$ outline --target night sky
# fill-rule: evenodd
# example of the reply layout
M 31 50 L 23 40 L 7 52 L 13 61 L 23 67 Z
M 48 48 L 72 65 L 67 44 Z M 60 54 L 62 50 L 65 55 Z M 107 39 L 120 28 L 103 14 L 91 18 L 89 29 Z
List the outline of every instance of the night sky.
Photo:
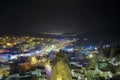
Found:
M 84 33 L 92 33 L 104 35 L 104 34 L 108 34 L 113 36 L 117 36 L 115 34 L 119 35 L 120 31 L 120 27 L 119 29 L 120 23 L 120 13 L 118 0 L 18 0 L 14 1 L 10 0 L 3 0 L 3 2 L 0 2 L 0 33 L 14 33 L 31 32 L 35 32 L 39 33 L 40 32 L 65 32 Z

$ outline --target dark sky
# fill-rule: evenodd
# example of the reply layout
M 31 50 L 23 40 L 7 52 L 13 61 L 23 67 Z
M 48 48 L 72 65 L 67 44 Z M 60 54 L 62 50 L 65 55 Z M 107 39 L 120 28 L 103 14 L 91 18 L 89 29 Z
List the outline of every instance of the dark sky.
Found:
M 14 1 L 10 0 L 6 1 L 7 0 L 3 0 L 3 2 L 0 2 L 0 33 L 9 33 L 14 32 L 12 33 L 23 32 L 69 32 L 82 33 L 86 32 L 97 33 L 102 33 L 114 35 L 115 34 L 119 34 L 120 32 L 120 27 L 119 29 L 120 23 L 120 12 L 118 0 L 18 0 Z

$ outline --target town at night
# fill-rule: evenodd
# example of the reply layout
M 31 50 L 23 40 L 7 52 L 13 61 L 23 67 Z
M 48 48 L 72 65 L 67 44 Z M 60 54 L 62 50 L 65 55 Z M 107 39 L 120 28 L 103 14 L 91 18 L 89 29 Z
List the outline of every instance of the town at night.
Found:
M 37 36 L 31 35 L 33 36 L 23 36 L 25 35 L 19 36 L 6 36 L 0 37 L 0 79 L 3 80 L 54 80 L 110 80 L 108 79 L 114 80 L 119 79 L 120 71 L 120 56 L 119 54 L 120 52 L 119 47 L 120 49 L 120 44 L 107 43 L 107 44 L 97 41 L 95 43 L 91 42 L 89 42 L 89 38 L 85 37 L 80 37 L 80 35 L 71 34 L 53 33 L 42 33 Z M 42 36 L 44 37 L 39 37 Z
M 120 17 L 119 2 L 116 0 L 58 0 L 4 0 L 0 2 L 0 80 L 120 80 Z

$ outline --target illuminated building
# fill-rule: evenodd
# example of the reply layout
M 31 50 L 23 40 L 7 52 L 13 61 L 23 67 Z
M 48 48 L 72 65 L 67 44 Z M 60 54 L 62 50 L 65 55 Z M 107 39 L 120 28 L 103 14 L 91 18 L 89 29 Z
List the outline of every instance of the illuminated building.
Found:
M 32 65 L 34 65 L 38 63 L 38 61 L 36 57 L 35 56 L 31 56 L 33 57 L 30 57 L 30 61 Z

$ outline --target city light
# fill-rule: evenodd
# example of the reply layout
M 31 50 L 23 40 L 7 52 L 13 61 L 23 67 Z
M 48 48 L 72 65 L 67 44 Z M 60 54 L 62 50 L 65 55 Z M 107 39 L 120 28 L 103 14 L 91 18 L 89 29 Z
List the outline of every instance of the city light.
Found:
M 90 54 L 89 57 L 92 58 L 93 56 L 94 55 Z
M 115 50 L 113 46 L 113 45 L 103 45 L 103 47 L 101 47 L 98 45 L 87 44 L 87 45 L 78 44 L 78 43 L 80 39 L 71 38 L 67 38 L 64 36 L 65 38 L 61 40 L 56 38 L 57 39 L 47 38 L 42 38 L 25 36 L 21 37 L 11 37 L 11 39 L 8 35 L 7 39 L 3 37 L 4 38 L 0 38 L 1 43 L 0 50 L 0 60 L 2 68 L 0 66 L 0 77 L 1 79 L 5 77 L 2 75 L 5 75 L 8 79 L 11 73 L 13 76 L 14 74 L 19 73 L 19 74 L 24 73 L 26 77 L 26 74 L 32 74 L 33 79 L 34 78 L 41 77 L 40 79 L 45 79 L 47 78 L 49 80 L 63 80 L 63 78 L 69 80 L 71 80 L 73 77 L 79 80 L 82 79 L 87 79 L 91 78 L 91 80 L 95 79 L 93 78 L 97 79 L 96 76 L 98 76 L 101 78 L 106 79 L 110 79 L 114 78 L 115 75 L 119 75 L 119 68 L 120 65 L 119 56 L 115 57 L 109 57 L 109 53 L 110 55 L 110 56 L 115 54 L 110 53 L 108 52 L 113 52 L 119 48 L 117 46 Z M 11 68 L 12 69 L 17 72 L 14 73 L 3 67 L 7 65 L 11 65 Z M 108 66 L 112 66 L 116 74 L 115 74 L 110 70 L 112 69 L 107 68 Z M 105 68 L 108 71 L 104 71 Z M 2 73 L 5 71 L 7 73 Z M 59 74 L 56 74 L 56 70 L 57 72 Z M 71 77 L 66 77 L 69 75 Z M 14 41 L 11 40 L 14 38 Z M 86 77 L 83 75 L 87 75 Z M 10 67 L 6 66 L 9 68 L 10 68 Z M 117 67 L 119 67 L 118 68 L 114 68 Z M 44 70 L 44 75 L 43 73 Z M 93 75 L 95 76 L 90 76 Z M 107 57 L 106 55 L 107 53 Z M 64 77 L 63 75 L 64 73 Z

